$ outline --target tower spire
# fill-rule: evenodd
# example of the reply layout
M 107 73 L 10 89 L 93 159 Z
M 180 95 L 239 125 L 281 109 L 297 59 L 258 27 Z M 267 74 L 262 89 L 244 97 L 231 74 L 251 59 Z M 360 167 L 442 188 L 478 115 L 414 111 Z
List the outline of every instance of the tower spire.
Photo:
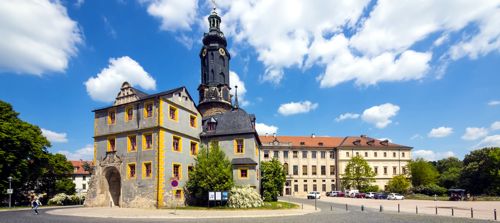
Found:
M 235 85 L 235 97 L 234 108 L 237 109 L 239 108 L 238 97 L 237 91 L 238 87 L 239 86 Z

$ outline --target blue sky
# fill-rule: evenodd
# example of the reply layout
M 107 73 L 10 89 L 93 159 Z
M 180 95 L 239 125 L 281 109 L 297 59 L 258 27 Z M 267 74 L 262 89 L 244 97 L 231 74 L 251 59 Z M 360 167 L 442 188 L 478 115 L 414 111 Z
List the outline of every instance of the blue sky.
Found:
M 245 109 L 256 115 L 260 133 L 287 135 L 315 135 L 342 136 L 366 134 L 378 138 L 387 138 L 397 143 L 414 147 L 414 156 L 436 159 L 448 156 L 462 157 L 471 150 L 485 146 L 500 146 L 500 74 L 500 1 L 405 1 L 320 1 L 222 0 L 216 2 L 231 54 L 231 85 L 239 85 L 239 95 Z M 197 88 L 200 81 L 200 64 L 198 56 L 203 32 L 207 30 L 206 18 L 211 10 L 211 2 L 202 0 L 74 1 L 23 0 L 12 2 L 0 2 L 0 93 L 0 99 L 12 104 L 22 119 L 41 127 L 53 144 L 49 151 L 62 153 L 73 159 L 92 157 L 93 109 L 111 104 L 124 79 L 148 94 L 185 85 L 197 102 Z

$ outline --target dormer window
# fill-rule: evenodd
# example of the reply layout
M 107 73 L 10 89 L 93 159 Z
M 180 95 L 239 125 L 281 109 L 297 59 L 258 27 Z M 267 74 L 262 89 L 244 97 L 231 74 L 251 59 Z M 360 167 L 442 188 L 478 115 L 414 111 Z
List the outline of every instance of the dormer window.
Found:
M 323 142 L 319 142 L 318 144 L 319 146 L 323 146 L 324 145 Z
M 210 122 L 209 122 L 207 126 L 207 130 L 210 131 L 212 131 L 216 129 L 216 123 Z
M 300 142 L 300 145 L 305 145 L 305 142 Z

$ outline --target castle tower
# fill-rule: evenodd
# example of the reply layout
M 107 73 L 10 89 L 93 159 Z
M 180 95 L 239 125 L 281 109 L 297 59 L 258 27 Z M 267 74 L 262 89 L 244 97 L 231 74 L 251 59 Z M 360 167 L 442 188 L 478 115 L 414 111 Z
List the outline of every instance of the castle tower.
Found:
M 232 109 L 229 80 L 229 62 L 231 57 L 227 49 L 227 42 L 222 31 L 220 29 L 221 18 L 218 15 L 214 8 L 211 14 L 208 18 L 209 24 L 209 32 L 204 34 L 203 42 L 203 46 L 200 51 L 199 55 L 201 62 L 201 83 L 198 88 L 199 94 L 199 103 L 198 107 L 203 117 L 204 117 L 223 113 Z

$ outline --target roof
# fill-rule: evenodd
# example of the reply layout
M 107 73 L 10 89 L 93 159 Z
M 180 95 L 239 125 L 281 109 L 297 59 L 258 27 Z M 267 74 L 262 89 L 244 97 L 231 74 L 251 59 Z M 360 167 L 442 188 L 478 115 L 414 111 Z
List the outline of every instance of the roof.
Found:
M 90 173 L 89 172 L 84 170 L 83 165 L 84 163 L 88 163 L 92 165 L 92 161 L 81 161 L 83 160 L 75 161 L 73 160 L 69 162 L 71 162 L 74 168 L 74 170 L 73 174 L 76 175 L 90 175 Z
M 236 158 L 232 159 L 231 163 L 233 164 L 231 165 L 257 165 L 257 162 L 250 158 Z
M 413 147 L 405 146 L 401 145 L 390 142 L 387 140 L 382 140 L 369 137 L 365 135 L 360 135 L 362 136 L 347 136 L 339 146 L 340 147 L 363 147 L 384 148 L 411 148 Z
M 203 120 L 203 131 L 202 136 L 215 136 L 224 135 L 245 134 L 247 133 L 252 134 L 256 134 L 256 130 L 254 128 L 255 116 L 251 114 L 249 114 L 241 108 L 237 108 L 223 113 L 205 117 Z M 215 130 L 208 131 L 208 122 L 214 120 L 216 121 L 216 126 Z
M 329 137 L 309 136 L 258 136 L 263 144 L 269 144 L 277 141 L 280 143 L 290 143 L 290 146 L 297 147 L 336 147 L 340 145 L 344 138 L 345 137 Z

